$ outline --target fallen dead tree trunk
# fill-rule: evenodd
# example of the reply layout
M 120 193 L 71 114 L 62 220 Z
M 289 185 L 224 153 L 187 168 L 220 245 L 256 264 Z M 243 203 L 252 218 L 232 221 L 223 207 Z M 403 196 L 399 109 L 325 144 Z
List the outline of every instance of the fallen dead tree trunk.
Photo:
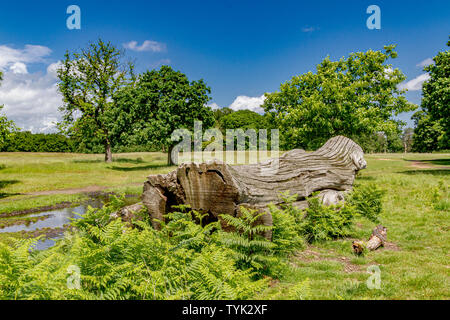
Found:
M 357 172 L 366 167 L 363 151 L 360 146 L 350 139 L 342 136 L 338 136 L 331 139 L 315 152 L 308 153 L 303 150 L 293 150 L 286 153 L 278 159 L 272 159 L 264 163 L 247 165 L 233 166 L 217 161 L 202 163 L 186 163 L 179 166 L 177 170 L 165 175 L 152 175 L 144 185 L 143 202 L 147 208 L 153 224 L 157 230 L 160 226 L 158 221 L 163 221 L 165 213 L 171 211 L 173 206 L 182 204 L 189 205 L 192 209 L 208 214 L 210 222 L 220 220 L 218 215 L 225 214 L 238 216 L 241 206 L 264 211 L 269 203 L 280 204 L 279 193 L 287 191 L 298 196 L 294 205 L 300 208 L 307 208 L 306 198 L 310 196 L 315 192 L 319 192 L 324 204 L 329 205 L 343 200 L 343 193 L 351 189 Z M 272 225 L 272 216 L 267 212 L 259 222 L 265 225 Z
M 353 252 L 357 254 L 362 254 L 364 250 L 364 248 L 370 251 L 371 251 L 375 250 L 381 246 L 385 246 L 384 245 L 387 240 L 387 228 L 383 227 L 382 225 L 378 225 L 373 231 L 371 236 L 367 242 L 367 243 L 362 242 L 364 241 L 353 241 L 352 246 Z

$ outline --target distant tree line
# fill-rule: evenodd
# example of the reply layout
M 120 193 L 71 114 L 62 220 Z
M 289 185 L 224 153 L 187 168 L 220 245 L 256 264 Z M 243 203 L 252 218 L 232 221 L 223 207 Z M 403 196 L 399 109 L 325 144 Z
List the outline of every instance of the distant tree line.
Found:
M 60 133 L 32 133 L 28 131 L 17 131 L 9 134 L 4 140 L 3 144 L 0 145 L 0 152 L 45 152 L 68 153 L 84 153 L 97 154 L 103 152 L 103 146 L 101 141 L 93 141 L 89 143 L 82 141 L 76 137 L 68 137 Z M 114 153 L 135 152 L 146 152 L 161 151 L 160 146 L 157 144 L 146 143 L 141 145 L 115 145 L 112 150 Z
M 13 132 L 8 136 L 0 147 L 0 152 L 58 152 L 65 153 L 74 151 L 74 142 L 69 138 L 61 134 L 42 134 L 44 133 L 35 134 L 28 131 L 24 132 Z

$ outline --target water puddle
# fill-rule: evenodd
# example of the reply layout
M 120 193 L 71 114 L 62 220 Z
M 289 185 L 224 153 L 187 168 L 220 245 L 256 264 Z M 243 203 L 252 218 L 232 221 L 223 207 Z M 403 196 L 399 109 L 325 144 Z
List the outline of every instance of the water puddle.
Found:
M 40 240 L 35 246 L 35 250 L 44 250 L 53 246 L 56 240 L 62 238 L 64 232 L 62 228 L 70 223 L 72 219 L 83 219 L 82 215 L 86 213 L 89 207 L 95 208 L 99 208 L 103 207 L 103 203 L 108 202 L 109 196 L 107 195 L 96 195 L 83 202 L 83 203 L 75 207 L 71 207 L 67 208 L 44 211 L 38 213 L 28 214 L 21 217 L 26 218 L 49 216 L 45 219 L 27 224 L 13 225 L 0 229 L 0 233 L 32 232 L 44 229 L 51 230 L 52 235 L 45 239 Z M 138 202 L 138 197 L 133 195 L 126 195 L 126 205 Z
M 58 236 L 53 238 L 54 239 L 45 239 L 39 240 L 35 245 L 33 249 L 38 251 L 45 250 L 55 245 L 57 239 L 62 238 L 63 235 L 62 234 Z
M 27 225 L 25 224 L 10 226 L 0 229 L 0 233 L 30 232 L 32 232 L 41 229 L 48 228 L 52 229 L 61 228 L 71 222 L 71 219 L 81 219 L 83 214 L 87 212 L 89 206 L 96 208 L 101 208 L 107 199 L 104 197 L 94 197 L 87 200 L 78 206 L 60 209 L 51 210 L 22 216 L 31 218 L 34 217 L 49 216 L 44 220 L 36 221 Z M 35 250 L 44 250 L 52 247 L 55 243 L 55 241 L 63 236 L 63 230 L 58 234 L 54 235 L 50 238 L 40 240 L 35 246 Z
M 100 199 L 93 198 L 76 207 L 67 208 L 47 211 L 34 214 L 27 215 L 26 217 L 37 217 L 50 215 L 47 219 L 34 222 L 27 225 L 16 225 L 7 227 L 0 229 L 0 233 L 8 233 L 19 232 L 23 231 L 27 232 L 45 228 L 59 228 L 71 222 L 71 219 L 81 219 L 80 215 L 84 214 L 87 210 L 89 206 L 95 208 L 99 208 L 103 205 Z

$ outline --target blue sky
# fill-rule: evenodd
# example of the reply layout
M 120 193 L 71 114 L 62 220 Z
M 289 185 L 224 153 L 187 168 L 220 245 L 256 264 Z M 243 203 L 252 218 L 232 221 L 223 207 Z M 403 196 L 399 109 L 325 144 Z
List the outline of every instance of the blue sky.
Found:
M 66 50 L 75 50 L 100 37 L 128 50 L 126 54 L 136 62 L 137 71 L 141 72 L 167 64 L 185 73 L 193 80 L 203 78 L 212 90 L 212 104 L 222 107 L 257 109 L 264 93 L 277 90 L 280 84 L 299 74 L 315 70 L 315 66 L 328 55 L 335 60 L 352 52 L 381 49 L 384 45 L 396 43 L 399 55 L 391 64 L 402 70 L 408 78 L 404 86 L 411 89 L 406 96 L 413 103 L 420 104 L 421 84 L 427 77 L 421 67 L 440 51 L 445 50 L 450 28 L 450 2 L 442 0 L 412 1 L 249 1 L 194 0 L 188 1 L 73 1 L 2 1 L 0 5 L 0 68 L 6 76 L 0 91 L 0 103 L 5 105 L 4 112 L 22 128 L 36 131 L 51 131 L 59 116 L 57 108 L 61 103 L 55 85 L 54 68 Z M 81 8 L 81 30 L 70 30 L 66 27 L 67 7 L 74 4 Z M 381 8 L 381 30 L 370 30 L 366 27 L 367 7 L 374 4 Z M 410 114 L 399 116 L 411 125 Z

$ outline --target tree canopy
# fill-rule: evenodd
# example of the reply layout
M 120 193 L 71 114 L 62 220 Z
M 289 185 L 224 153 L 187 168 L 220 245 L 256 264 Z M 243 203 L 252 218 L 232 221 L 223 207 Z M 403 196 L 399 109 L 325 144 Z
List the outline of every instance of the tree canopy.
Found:
M 416 127 L 414 142 L 416 151 L 430 151 L 438 149 L 450 149 L 450 51 L 446 50 L 437 54 L 433 59 L 434 63 L 429 65 L 423 69 L 430 74 L 430 79 L 423 84 L 422 90 L 422 101 L 421 106 L 422 110 L 416 113 L 413 118 L 416 123 Z M 450 41 L 446 44 L 450 47 Z
M 109 42 L 105 42 L 99 39 L 97 43 L 91 43 L 80 51 L 72 54 L 66 52 L 63 66 L 57 71 L 60 80 L 59 89 L 63 96 L 63 105 L 60 109 L 63 113 L 63 121 L 59 126 L 73 135 L 78 135 L 82 141 L 89 141 L 97 139 L 103 143 L 105 154 L 105 161 L 112 162 L 112 145 L 111 132 L 115 130 L 117 126 L 112 110 L 116 108 L 116 101 L 113 97 L 121 87 L 127 84 L 127 76 L 132 74 L 132 64 L 128 65 L 129 70 L 124 62 L 124 53 Z
M 263 129 L 268 128 L 268 124 L 265 117 L 253 111 L 249 110 L 241 110 L 229 113 L 222 116 L 219 121 L 219 125 L 222 130 L 229 129 L 244 129 L 242 130 L 251 129 Z
M 372 51 L 351 53 L 348 58 L 342 58 L 337 61 L 331 61 L 328 56 L 318 65 L 315 73 L 311 72 L 294 77 L 289 81 L 281 85 L 279 91 L 267 94 L 263 107 L 280 129 L 284 148 L 292 148 L 299 147 L 313 149 L 318 147 L 328 139 L 337 135 L 343 135 L 353 138 L 378 132 L 391 132 L 397 130 L 402 121 L 394 120 L 393 116 L 403 112 L 414 110 L 416 106 L 408 102 L 403 95 L 405 91 L 398 88 L 398 84 L 405 80 L 403 73 L 398 69 L 393 69 L 392 65 L 386 63 L 389 58 L 396 58 L 395 45 L 385 46 L 383 51 Z
M 171 139 L 172 133 L 177 129 L 194 130 L 194 121 L 203 121 L 203 128 L 208 128 L 214 126 L 214 116 L 211 108 L 207 106 L 209 99 L 210 89 L 202 79 L 197 81 L 190 81 L 186 75 L 178 71 L 174 71 L 170 66 L 163 66 L 158 70 L 147 71 L 139 76 L 134 84 L 122 89 L 116 97 L 115 121 L 118 129 L 112 133 L 123 143 L 128 142 L 135 145 L 148 143 L 150 141 L 157 141 L 163 149 L 169 151 L 168 164 L 172 164 L 170 157 L 170 152 L 175 144 Z

